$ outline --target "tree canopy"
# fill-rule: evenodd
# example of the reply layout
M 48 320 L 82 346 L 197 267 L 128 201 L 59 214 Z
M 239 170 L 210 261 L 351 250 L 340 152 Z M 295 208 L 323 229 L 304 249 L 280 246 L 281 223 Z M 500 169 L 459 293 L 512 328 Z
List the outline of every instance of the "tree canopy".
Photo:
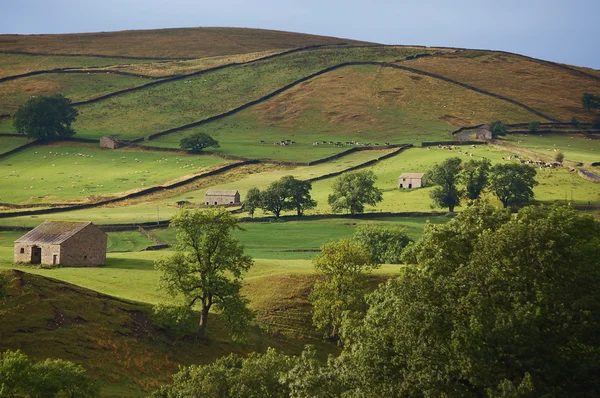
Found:
M 436 186 L 431 192 L 430 195 L 436 205 L 440 207 L 448 207 L 449 211 L 453 212 L 455 207 L 459 205 L 462 192 L 457 186 L 460 180 L 461 166 L 461 159 L 457 157 L 447 159 L 440 164 L 436 164 L 425 176 L 428 184 Z
M 488 177 L 491 165 L 490 159 L 483 159 L 481 160 L 469 160 L 463 164 L 461 178 L 465 186 L 465 195 L 467 199 L 474 200 L 479 199 L 488 183 Z
M 214 209 L 193 211 L 182 209 L 171 220 L 171 226 L 177 228 L 177 243 L 173 254 L 155 261 L 155 267 L 160 273 L 161 287 L 174 297 L 182 299 L 185 306 L 192 308 L 197 305 L 201 311 L 197 337 L 204 338 L 209 312 L 213 305 L 217 307 L 232 329 L 234 339 L 239 336 L 239 332 L 243 330 L 253 316 L 247 307 L 247 301 L 240 293 L 242 275 L 253 265 L 252 259 L 244 253 L 244 248 L 232 235 L 232 230 L 239 229 L 238 220 L 222 207 Z
M 490 124 L 491 131 L 494 138 L 498 136 L 502 136 L 506 135 L 508 131 L 508 127 L 502 121 L 498 120 L 496 120 Z
M 373 171 L 368 171 L 362 171 L 347 173 L 343 174 L 334 181 L 333 186 L 333 193 L 328 196 L 328 202 L 334 212 L 338 212 L 345 211 L 351 214 L 363 213 L 366 204 L 374 206 L 382 200 L 382 195 L 381 190 L 374 186 L 377 178 Z
M 14 117 L 14 126 L 19 134 L 27 135 L 29 138 L 36 139 L 43 141 L 54 141 L 73 136 L 76 132 L 72 129 L 71 125 L 76 119 L 78 112 L 71 104 L 71 100 L 60 94 L 45 95 L 29 99 L 26 103 L 19 107 Z
M 208 147 L 220 148 L 218 141 L 214 139 L 209 135 L 205 133 L 199 132 L 185 137 L 180 140 L 180 148 L 188 150 L 193 153 L 199 153 L 204 149 Z
M 303 216 L 304 211 L 316 207 L 317 203 L 311 198 L 310 191 L 312 188 L 312 184 L 308 181 L 299 180 L 291 176 L 286 176 L 281 179 L 282 182 L 286 200 L 288 204 L 287 206 L 289 210 L 295 210 L 298 216 Z
M 383 226 L 371 224 L 367 224 L 358 226 L 352 239 L 360 244 L 370 253 L 372 262 L 379 264 L 397 264 L 401 262 L 401 255 L 404 249 L 413 240 L 407 236 L 406 227 L 388 226 Z
M 255 187 L 249 189 L 246 195 L 246 199 L 244 202 L 244 210 L 246 211 L 253 217 L 256 209 L 260 208 L 262 203 L 261 194 L 260 190 Z
M 593 109 L 599 109 L 600 107 L 600 96 L 595 95 L 590 93 L 584 93 L 582 97 L 582 106 L 585 110 L 589 112 Z
M 510 206 L 526 204 L 532 200 L 534 196 L 533 187 L 538 184 L 535 180 L 536 170 L 528 164 L 521 164 L 509 163 L 507 164 L 497 164 L 492 166 L 490 176 L 490 188 L 502 203 L 505 208 Z

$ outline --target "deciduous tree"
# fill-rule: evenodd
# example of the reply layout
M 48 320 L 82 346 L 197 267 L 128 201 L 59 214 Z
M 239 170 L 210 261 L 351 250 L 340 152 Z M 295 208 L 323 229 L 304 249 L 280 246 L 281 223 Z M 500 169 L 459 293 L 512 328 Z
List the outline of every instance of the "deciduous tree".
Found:
M 279 218 L 282 211 L 291 210 L 290 203 L 286 200 L 287 194 L 287 190 L 281 179 L 270 184 L 268 188 L 261 192 L 260 201 L 262 209 L 274 214 L 276 218 Z
M 246 196 L 246 200 L 244 202 L 244 210 L 246 211 L 253 217 L 256 209 L 261 208 L 262 203 L 261 194 L 260 190 L 255 187 L 249 189 Z
M 220 148 L 218 141 L 214 139 L 209 135 L 205 133 L 199 132 L 190 135 L 180 140 L 180 148 L 188 150 L 193 153 L 199 153 L 204 149 L 208 147 Z
M 358 226 L 352 240 L 361 244 L 371 254 L 371 263 L 386 264 L 397 264 L 401 262 L 401 254 L 404 249 L 412 240 L 406 233 L 406 227 L 382 226 L 371 224 L 367 224 Z
M 440 164 L 437 164 L 427 173 L 425 177 L 428 184 L 436 186 L 430 194 L 435 204 L 440 207 L 448 207 L 449 211 L 453 212 L 455 207 L 459 204 L 462 193 L 457 187 L 460 178 L 461 168 L 461 159 L 457 157 L 447 159 Z
M 584 93 L 582 97 L 582 106 L 585 110 L 589 112 L 593 109 L 597 109 L 600 108 L 600 97 L 590 93 Z
M 494 138 L 498 136 L 502 136 L 506 135 L 508 131 L 508 127 L 501 121 L 500 120 L 496 120 L 490 124 L 492 135 Z
M 200 312 L 199 327 L 197 333 L 198 338 L 204 338 L 209 312 L 213 305 L 219 309 L 223 318 L 230 324 L 235 339 L 253 317 L 247 306 L 247 301 L 240 293 L 242 276 L 253 264 L 252 259 L 244 253 L 244 248 L 232 235 L 233 230 L 240 229 L 237 219 L 223 208 L 202 211 L 198 210 L 194 211 L 182 209 L 171 221 L 171 226 L 177 229 L 177 243 L 173 254 L 155 261 L 155 267 L 161 273 L 160 277 L 161 287 L 174 297 L 182 298 L 185 305 L 191 308 L 198 305 Z
M 52 141 L 70 137 L 76 133 L 71 126 L 79 112 L 71 105 L 71 100 L 60 94 L 53 95 L 41 96 L 29 99 L 26 103 L 19 107 L 14 118 L 14 125 L 18 133 L 26 135 L 30 138 L 37 139 L 44 141 Z
M 343 174 L 333 182 L 333 193 L 328 196 L 328 202 L 334 212 L 346 211 L 351 214 L 355 214 L 364 212 L 364 207 L 366 204 L 374 206 L 382 200 L 382 192 L 374 185 L 377 177 L 372 171 L 361 171 Z
M 344 311 L 361 312 L 365 310 L 364 294 L 366 293 L 366 274 L 378 266 L 371 261 L 371 256 L 364 246 L 351 240 L 341 240 L 323 245 L 320 254 L 314 257 L 313 262 L 315 270 L 321 277 L 315 284 L 309 298 L 313 306 L 313 324 L 329 338 L 337 339 Z
M 469 199 L 474 200 L 479 199 L 488 182 L 488 177 L 491 165 L 491 162 L 487 159 L 482 159 L 481 161 L 477 160 L 470 160 L 464 163 L 462 167 L 462 180 L 465 186 L 465 196 Z
M 536 170 L 532 167 L 526 164 L 520 164 L 511 163 L 507 164 L 497 164 L 492 166 L 490 176 L 490 188 L 506 208 L 510 206 L 521 205 L 530 202 L 534 196 L 533 187 L 538 184 L 535 178 L 536 174 Z
M 298 216 L 302 216 L 305 210 L 311 209 L 315 207 L 317 203 L 311 198 L 310 191 L 312 188 L 312 184 L 308 181 L 299 180 L 291 176 L 286 176 L 281 179 L 285 193 L 285 198 L 288 204 L 286 207 L 296 210 Z

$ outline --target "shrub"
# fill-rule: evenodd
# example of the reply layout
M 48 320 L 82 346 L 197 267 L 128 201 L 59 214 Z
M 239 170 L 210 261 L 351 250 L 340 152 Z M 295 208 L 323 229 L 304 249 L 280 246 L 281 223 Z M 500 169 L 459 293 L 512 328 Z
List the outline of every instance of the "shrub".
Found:
M 153 319 L 156 325 L 161 328 L 166 329 L 178 335 L 182 335 L 191 334 L 195 332 L 197 328 L 197 319 L 192 310 L 184 306 L 176 306 L 172 305 L 158 304 L 153 307 Z

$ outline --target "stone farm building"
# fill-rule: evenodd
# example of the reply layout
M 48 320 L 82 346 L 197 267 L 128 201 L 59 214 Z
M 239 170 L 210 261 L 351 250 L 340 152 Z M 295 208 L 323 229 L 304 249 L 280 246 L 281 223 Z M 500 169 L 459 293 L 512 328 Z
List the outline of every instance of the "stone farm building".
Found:
M 398 187 L 402 189 L 403 188 L 409 188 L 407 189 L 415 188 L 419 188 L 424 186 L 423 178 L 425 173 L 404 173 L 399 176 L 398 182 Z
M 239 191 L 235 190 L 208 190 L 205 195 L 205 199 L 204 204 L 210 206 L 220 206 L 237 205 L 241 204 Z
M 116 137 L 112 136 L 108 135 L 110 136 L 104 136 L 100 139 L 100 143 L 99 144 L 100 148 L 115 149 L 124 146 L 124 143 Z
M 98 266 L 106 263 L 107 235 L 95 225 L 90 222 L 46 221 L 14 242 L 14 261 L 35 264 L 45 264 L 69 266 Z
M 476 138 L 479 139 L 486 140 L 490 140 L 494 137 L 493 136 L 490 125 L 486 124 L 483 124 L 476 133 Z

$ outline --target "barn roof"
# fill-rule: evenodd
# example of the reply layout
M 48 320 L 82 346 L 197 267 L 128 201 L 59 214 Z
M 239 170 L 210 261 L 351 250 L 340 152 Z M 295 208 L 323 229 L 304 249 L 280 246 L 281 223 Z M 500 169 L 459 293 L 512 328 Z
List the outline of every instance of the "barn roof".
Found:
M 238 192 L 237 190 L 208 190 L 205 195 L 208 196 L 234 196 L 239 193 Z
M 119 138 L 115 136 L 111 135 L 105 135 L 107 136 L 103 136 L 102 139 L 109 139 L 115 142 L 120 142 Z
M 424 174 L 425 173 L 402 173 L 399 178 L 423 178 Z
M 92 223 L 88 222 L 51 221 L 50 221 L 46 221 L 15 241 L 15 243 L 33 243 L 56 244 L 61 244 L 81 230 Z

